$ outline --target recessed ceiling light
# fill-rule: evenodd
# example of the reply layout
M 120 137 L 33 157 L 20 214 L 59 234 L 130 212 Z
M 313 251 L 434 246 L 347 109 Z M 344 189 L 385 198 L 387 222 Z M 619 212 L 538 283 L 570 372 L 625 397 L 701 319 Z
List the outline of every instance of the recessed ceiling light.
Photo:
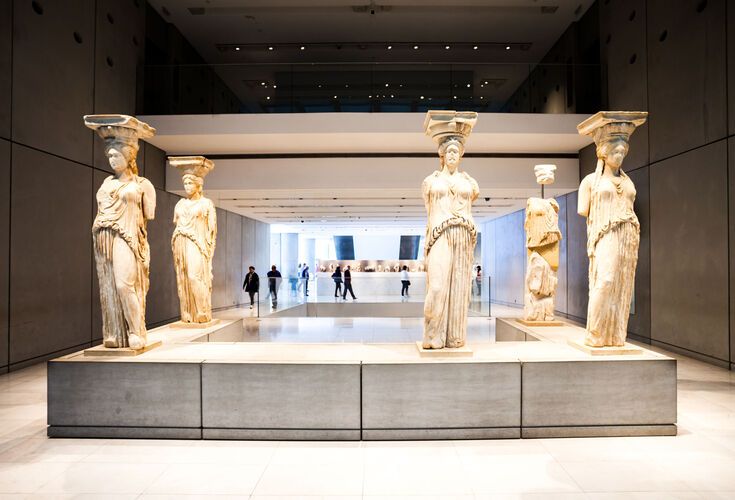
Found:
M 300 46 L 300 50 L 305 50 L 305 46 Z
M 332 97 L 336 99 L 337 97 L 337 95 L 335 95 Z
M 394 96 L 392 93 L 390 97 L 393 98 L 394 98 Z
M 423 95 L 419 97 L 421 98 L 419 99 L 422 99 L 423 101 L 424 97 Z
M 367 96 L 370 98 L 372 98 L 372 95 Z
M 273 87 L 274 89 L 278 87 L 274 84 Z
M 485 98 L 483 96 L 482 95 L 480 98 L 481 100 Z
M 478 47 L 476 44 L 474 47 L 473 45 L 473 50 L 477 50 L 478 48 Z
M 509 45 L 505 47 L 507 49 L 505 50 L 510 50 L 511 49 L 511 45 L 510 47 Z
M 236 52 L 237 51 L 240 51 L 241 50 L 240 47 L 235 47 Z
M 345 88 L 349 88 L 349 85 L 347 84 L 345 84 Z
M 471 84 L 468 83 L 467 86 L 469 89 L 471 86 Z
M 449 44 L 448 46 L 447 44 L 445 47 L 446 50 L 449 50 L 450 48 Z
M 265 86 L 266 84 L 266 82 L 261 82 L 261 86 Z
M 269 100 L 270 100 L 270 96 L 267 96 L 266 99 Z
M 318 88 L 322 88 L 322 85 L 320 84 L 319 83 Z
M 387 83 L 386 82 L 385 87 L 388 87 L 390 85 Z
M 414 45 L 413 48 L 414 50 L 418 50 L 419 48 L 419 46 L 418 45 Z
M 392 48 L 392 45 L 388 45 L 387 48 L 389 50 L 393 49 Z
M 457 96 L 453 96 L 454 99 L 457 99 Z
M 274 47 L 273 46 L 269 46 L 268 49 L 270 51 L 274 50 Z

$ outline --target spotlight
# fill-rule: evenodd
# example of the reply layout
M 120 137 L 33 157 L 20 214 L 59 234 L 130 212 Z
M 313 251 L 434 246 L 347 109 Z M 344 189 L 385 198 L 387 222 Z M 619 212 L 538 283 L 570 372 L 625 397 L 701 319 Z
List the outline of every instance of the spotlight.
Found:
M 392 45 L 388 45 L 387 48 L 387 50 L 391 50 L 392 49 Z
M 278 87 L 274 84 L 273 87 L 274 89 Z
M 386 82 L 385 87 L 388 87 L 390 85 L 387 83 Z
M 478 50 L 478 46 L 476 44 L 474 47 L 473 45 L 473 50 Z
M 239 51 L 242 49 L 239 47 L 235 47 L 236 52 L 237 51 Z
M 267 96 L 266 99 L 269 100 L 270 100 L 270 96 Z
M 413 48 L 414 50 L 418 50 L 419 48 L 419 46 L 418 45 L 414 45 Z
M 445 47 L 446 50 L 449 50 L 450 48 L 449 44 L 448 46 L 447 44 Z
M 468 83 L 467 86 L 469 89 L 471 86 L 471 84 Z
M 457 99 L 457 96 L 453 96 L 454 99 Z
M 423 95 L 419 97 L 421 98 L 419 99 L 422 99 L 423 101 L 424 97 Z
M 305 46 L 300 46 L 300 50 L 305 50 Z
M 510 50 L 511 49 L 511 45 L 510 47 L 509 45 L 505 47 L 506 50 Z
M 266 84 L 266 82 L 261 82 L 261 86 L 265 86 Z
M 337 95 L 334 95 L 333 98 L 336 99 L 337 99 Z
M 274 47 L 273 46 L 269 46 L 268 49 L 269 51 L 273 51 L 274 49 Z

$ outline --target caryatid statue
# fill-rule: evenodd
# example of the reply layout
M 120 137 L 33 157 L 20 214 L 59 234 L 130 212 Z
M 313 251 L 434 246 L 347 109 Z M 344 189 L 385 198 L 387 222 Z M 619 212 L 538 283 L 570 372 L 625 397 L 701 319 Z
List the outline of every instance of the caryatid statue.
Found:
M 425 242 L 425 262 L 427 273 L 427 292 L 424 309 L 424 332 L 422 344 L 424 349 L 458 348 L 465 345 L 467 318 L 471 291 L 474 250 L 477 239 L 477 230 L 471 213 L 472 205 L 479 195 L 478 183 L 465 172 L 459 170 L 460 161 L 464 152 L 465 142 L 477 120 L 477 112 L 429 111 L 424 122 L 425 132 L 437 143 L 441 168 L 425 178 L 421 187 L 428 218 Z
M 216 245 L 217 227 L 215 206 L 211 200 L 203 196 L 204 177 L 214 168 L 213 162 L 201 156 L 188 156 L 184 157 L 168 157 L 169 163 L 181 172 L 186 197 L 177 202 L 174 212 L 175 229 L 171 240 L 177 283 L 177 287 L 180 304 L 181 321 L 185 323 L 202 324 L 209 323 L 212 319 L 211 295 L 212 291 L 212 261 Z
M 623 171 L 621 167 L 629 148 L 629 137 L 647 118 L 648 112 L 617 112 L 603 111 L 592 116 L 577 126 L 579 133 L 593 137 L 596 147 L 597 163 L 595 172 L 588 175 L 581 182 L 578 195 L 578 213 L 587 218 L 587 253 L 589 257 L 589 299 L 585 343 L 591 347 L 621 346 L 625 344 L 640 238 L 640 227 L 634 208 L 636 192 L 633 182 Z
M 526 233 L 526 244 L 528 257 L 525 281 L 524 312 L 524 322 L 529 323 L 539 322 L 548 324 L 554 320 L 555 293 L 557 285 L 556 271 L 558 270 L 561 235 L 558 224 L 558 216 L 559 206 L 555 199 L 551 198 L 547 199 L 531 197 L 527 201 L 524 226 Z M 534 169 L 538 183 L 543 186 L 553 183 L 554 177 L 555 165 L 537 165 Z
M 86 126 L 96 131 L 105 142 L 105 153 L 114 174 L 106 178 L 96 194 L 97 212 L 92 229 L 93 245 L 101 299 L 103 345 L 109 348 L 123 348 L 142 349 L 147 343 L 145 319 L 146 296 L 149 286 L 149 272 L 150 254 L 146 229 L 147 221 L 154 218 L 156 199 L 155 189 L 148 180 L 138 175 L 136 159 L 139 148 L 138 140 L 153 137 L 155 129 L 131 116 L 123 115 L 86 115 L 83 120 Z

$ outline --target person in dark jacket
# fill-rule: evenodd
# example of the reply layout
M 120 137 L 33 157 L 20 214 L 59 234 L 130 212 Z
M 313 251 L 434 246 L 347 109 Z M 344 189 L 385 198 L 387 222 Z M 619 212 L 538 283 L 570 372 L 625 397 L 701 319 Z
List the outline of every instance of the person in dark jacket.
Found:
M 259 292 L 259 277 L 255 270 L 254 266 L 250 266 L 249 271 L 245 278 L 243 285 L 243 289 L 249 294 L 250 300 L 250 309 L 254 308 L 254 298 L 255 294 Z
M 342 290 L 342 273 L 340 267 L 341 266 L 337 266 L 335 270 L 331 276 L 335 283 L 335 298 L 339 297 Z
M 343 301 L 344 299 L 345 301 L 348 290 L 351 295 L 353 300 L 357 299 L 356 298 L 352 288 L 350 267 L 348 264 L 344 272 L 344 290 L 342 294 Z
M 271 270 L 267 274 L 269 285 L 269 293 L 271 297 L 272 302 L 272 306 L 274 309 L 277 305 L 277 290 L 279 286 L 282 277 L 281 273 L 277 269 L 275 265 L 272 265 Z
M 310 275 L 309 272 L 309 267 L 305 262 L 304 264 L 301 273 L 301 279 L 303 280 L 304 292 L 305 296 L 308 296 L 308 283 Z

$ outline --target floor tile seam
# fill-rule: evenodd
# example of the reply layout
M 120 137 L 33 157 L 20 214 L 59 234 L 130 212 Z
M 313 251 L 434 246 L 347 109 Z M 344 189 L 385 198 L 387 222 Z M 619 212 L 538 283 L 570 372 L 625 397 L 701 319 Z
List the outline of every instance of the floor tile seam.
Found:
M 560 461 L 555 458 L 553 459 L 558 463 L 561 468 L 578 488 L 580 492 L 584 493 L 585 495 L 589 492 L 582 487 L 582 486 L 566 467 L 565 468 L 564 462 Z M 588 461 L 583 462 L 587 463 Z
M 68 471 L 68 469 L 72 467 L 75 463 L 66 463 L 64 467 L 59 470 L 57 474 L 52 474 L 49 478 L 48 476 L 44 482 L 37 488 L 32 492 L 33 494 L 40 493 L 42 489 L 53 481 L 58 477 L 60 477 Z
M 155 478 L 150 481 L 143 489 L 138 495 L 139 497 L 143 495 L 148 494 L 148 490 L 160 479 L 164 476 L 165 473 L 175 465 L 179 465 L 172 463 L 168 463 Z M 114 461 L 114 465 L 120 465 L 120 464 Z M 138 462 L 137 464 L 143 465 L 143 464 Z M 103 493 L 108 493 L 107 491 Z M 144 464 L 147 465 L 151 464 Z M 149 493 L 154 494 L 156 493 Z
M 254 496 L 258 486 L 261 482 L 266 472 L 270 466 L 272 461 L 272 456 L 269 461 L 269 463 L 264 466 L 263 467 L 257 480 L 256 481 L 248 495 L 248 498 Z

